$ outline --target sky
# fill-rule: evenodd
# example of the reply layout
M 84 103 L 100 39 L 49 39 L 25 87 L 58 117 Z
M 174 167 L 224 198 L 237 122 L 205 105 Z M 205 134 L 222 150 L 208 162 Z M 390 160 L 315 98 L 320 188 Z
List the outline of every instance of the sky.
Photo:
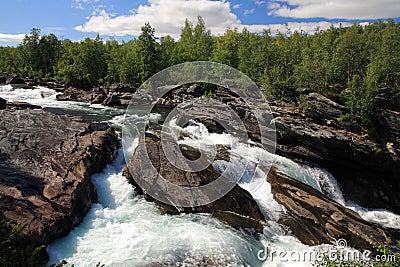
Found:
M 318 27 L 324 29 L 341 24 L 347 26 L 356 23 L 369 23 L 379 19 L 384 21 L 391 18 L 398 22 L 400 21 L 400 0 L 250 0 L 244 1 L 234 0 L 69 0 L 1 0 L 2 11 L 0 17 L 0 45 L 5 46 L 9 45 L 14 46 L 21 42 L 25 34 L 29 33 L 31 28 L 40 28 L 42 34 L 54 33 L 59 38 L 78 41 L 88 37 L 94 38 L 99 34 L 105 40 L 112 38 L 121 41 L 129 41 L 137 36 L 145 22 L 149 22 L 155 29 L 158 37 L 168 35 L 178 38 L 186 17 L 195 24 L 198 15 L 202 16 L 208 29 L 215 35 L 223 35 L 228 28 L 247 29 L 252 32 L 260 32 L 264 29 L 270 29 L 273 33 L 279 30 L 285 32 L 288 27 L 291 31 L 302 30 L 311 33 Z

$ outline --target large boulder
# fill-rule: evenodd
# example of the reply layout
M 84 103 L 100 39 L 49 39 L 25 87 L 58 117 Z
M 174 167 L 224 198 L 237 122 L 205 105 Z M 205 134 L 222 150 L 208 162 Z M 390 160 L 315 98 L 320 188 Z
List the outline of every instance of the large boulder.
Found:
M 318 124 L 293 110 L 275 106 L 274 113 L 277 136 L 277 153 L 287 157 L 300 159 L 315 163 L 329 170 L 338 181 L 346 199 L 351 200 L 362 206 L 370 208 L 384 208 L 400 214 L 400 195 L 396 192 L 400 192 L 400 183 L 398 170 L 400 169 L 400 148 L 395 144 L 378 143 L 364 135 L 357 134 L 331 126 Z
M 92 100 L 92 96 L 90 91 L 76 88 L 73 87 L 69 87 L 63 91 L 63 94 L 58 94 L 55 98 L 59 101 L 72 101 L 85 102 L 89 102 Z
M 372 244 L 377 242 L 390 244 L 391 240 L 384 230 L 365 221 L 355 212 L 335 202 L 313 188 L 289 177 L 272 169 L 268 175 L 267 180 L 271 185 L 271 190 L 275 200 L 286 208 L 286 213 L 281 216 L 279 222 L 289 228 L 291 233 L 299 239 L 303 243 L 314 246 L 325 243 L 332 243 L 334 240 L 345 239 L 351 247 L 359 249 L 372 249 Z
M 25 226 L 22 232 L 22 244 L 29 245 L 46 245 L 58 238 L 68 234 L 74 227 L 78 225 L 97 197 L 95 188 L 90 177 L 93 173 L 100 172 L 106 165 L 114 160 L 119 142 L 113 129 L 105 125 L 96 125 L 87 123 L 78 118 L 63 116 L 59 116 L 40 110 L 2 110 L 0 114 L 0 190 L 2 194 L 2 204 L 0 208 L 0 216 L 17 224 Z
M 377 108 L 375 110 L 374 116 L 377 121 L 377 123 L 380 127 L 380 129 L 385 129 L 385 131 L 382 131 L 382 134 L 387 135 L 392 138 L 392 140 L 399 142 L 400 142 L 400 111 L 391 110 L 387 109 Z
M 94 104 L 101 104 L 105 106 L 128 106 L 136 90 L 136 89 L 128 87 L 124 87 L 120 85 L 116 85 L 109 88 L 95 88 L 92 90 L 87 90 L 71 87 L 62 90 L 62 94 L 57 95 L 56 98 L 59 101 L 71 101 L 88 102 Z
M 138 192 L 145 195 L 145 198 L 149 201 L 155 202 L 160 208 L 163 213 L 171 214 L 188 213 L 210 213 L 236 228 L 252 228 L 262 233 L 265 222 L 264 218 L 257 204 L 252 197 L 251 194 L 237 185 L 227 194 L 219 199 L 206 205 L 185 208 L 169 205 L 161 202 L 148 195 L 138 184 L 135 179 L 147 180 L 146 173 L 141 169 L 145 160 L 141 155 L 142 151 L 137 148 L 129 163 L 129 169 L 125 167 L 124 174 L 130 183 L 135 186 Z M 203 170 L 198 172 L 191 172 L 182 170 L 177 168 L 169 162 L 161 146 L 160 138 L 156 135 L 147 133 L 145 139 L 147 153 L 150 158 L 152 164 L 163 178 L 172 183 L 180 186 L 189 187 L 198 187 L 210 183 L 216 179 L 221 175 L 210 166 Z M 198 159 L 199 154 L 198 150 L 186 146 L 185 149 L 181 149 L 184 156 L 192 160 Z M 179 198 L 173 203 L 178 203 L 180 195 L 175 197 Z M 195 198 L 191 202 L 196 203 Z
M 302 97 L 301 105 L 303 106 L 305 114 L 314 119 L 318 121 L 322 121 L 325 119 L 336 119 L 342 115 L 346 112 L 348 112 L 348 108 L 337 103 L 331 100 L 324 96 L 317 93 L 311 93 Z

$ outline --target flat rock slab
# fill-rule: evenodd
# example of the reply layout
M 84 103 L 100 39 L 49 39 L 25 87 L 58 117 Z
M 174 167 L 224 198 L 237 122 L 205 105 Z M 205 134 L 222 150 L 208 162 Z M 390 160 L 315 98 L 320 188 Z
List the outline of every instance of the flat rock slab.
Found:
M 54 240 L 67 234 L 74 227 L 78 225 L 92 204 L 97 198 L 95 188 L 90 179 L 91 174 L 101 171 L 106 165 L 114 160 L 119 143 L 117 136 L 112 128 L 106 127 L 98 127 L 85 122 L 78 118 L 57 115 L 41 110 L 1 110 L 0 115 L 0 190 L 2 194 L 0 205 L 0 216 L 15 223 L 25 225 L 23 243 L 31 245 L 46 245 Z
M 286 208 L 287 213 L 282 216 L 279 222 L 289 228 L 291 233 L 299 239 L 303 243 L 313 246 L 326 243 L 329 244 L 335 240 L 345 239 L 351 247 L 359 249 L 372 249 L 371 243 L 392 243 L 384 230 L 363 220 L 357 213 L 352 210 L 347 208 L 332 200 L 313 188 L 276 171 L 272 168 L 266 180 L 271 184 L 271 189 L 275 200 Z

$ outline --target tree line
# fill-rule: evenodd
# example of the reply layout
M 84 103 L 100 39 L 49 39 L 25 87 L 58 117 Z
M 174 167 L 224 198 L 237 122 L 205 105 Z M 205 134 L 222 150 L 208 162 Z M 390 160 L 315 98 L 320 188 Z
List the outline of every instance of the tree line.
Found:
M 400 24 L 390 20 L 386 22 L 379 21 L 368 25 L 355 24 L 350 27 L 331 27 L 326 30 L 318 30 L 312 35 L 302 31 L 290 31 L 274 33 L 268 30 L 258 33 L 252 33 L 247 30 L 229 29 L 221 36 L 213 36 L 207 28 L 202 18 L 198 17 L 196 25 L 187 20 L 182 28 L 179 41 L 168 35 L 159 38 L 155 38 L 155 30 L 148 22 L 144 25 L 138 38 L 122 43 L 112 39 L 104 41 L 99 37 L 93 39 L 87 38 L 79 42 L 74 42 L 68 39 L 60 40 L 54 34 L 40 35 L 40 30 L 34 29 L 26 36 L 18 47 L 0 47 L 0 70 L 25 76 L 68 82 L 73 85 L 85 88 L 102 85 L 109 85 L 117 83 L 136 87 L 157 72 L 172 65 L 188 61 L 207 60 L 229 65 L 243 72 L 264 89 L 267 96 L 280 99 L 287 99 L 305 90 L 312 91 L 339 98 L 345 95 L 344 102 L 356 117 L 368 117 L 378 88 L 389 87 L 400 93 Z

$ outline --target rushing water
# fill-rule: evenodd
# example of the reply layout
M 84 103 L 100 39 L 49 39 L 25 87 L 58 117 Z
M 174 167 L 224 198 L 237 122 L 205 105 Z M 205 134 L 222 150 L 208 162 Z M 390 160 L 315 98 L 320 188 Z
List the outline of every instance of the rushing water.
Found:
M 231 175 L 243 174 L 239 185 L 249 191 L 260 207 L 269 225 L 265 227 L 263 235 L 260 240 L 232 228 L 206 214 L 169 216 L 161 215 L 155 204 L 145 201 L 142 196 L 137 196 L 133 188 L 122 175 L 122 169 L 125 163 L 121 149 L 118 154 L 118 158 L 101 173 L 92 176 L 93 182 L 96 186 L 99 202 L 93 205 L 81 224 L 65 237 L 57 240 L 47 247 L 50 258 L 49 264 L 56 263 L 63 259 L 76 266 L 95 266 L 97 262 L 110 266 L 193 266 L 200 263 L 207 266 L 310 266 L 310 262 L 262 262 L 257 257 L 258 251 L 264 247 L 277 251 L 295 251 L 300 252 L 314 249 L 302 244 L 293 236 L 286 236 L 277 222 L 284 209 L 281 205 L 274 201 L 270 186 L 265 180 L 265 174 L 260 165 L 273 165 L 280 171 L 296 179 L 313 187 L 359 213 L 365 220 L 388 227 L 400 229 L 400 216 L 384 210 L 367 210 L 353 203 L 346 202 L 334 177 L 324 169 L 295 162 L 286 158 L 271 154 L 248 143 L 240 143 L 230 135 L 209 133 L 206 127 L 201 124 L 193 123 L 183 129 L 175 125 L 168 125 L 173 129 L 186 132 L 186 137 L 180 143 L 203 148 L 215 144 L 226 145 L 238 143 L 231 151 L 231 161 L 234 167 L 230 169 Z M 33 90 L 19 89 L 7 85 L 0 87 L 0 97 L 13 101 L 24 101 L 41 106 L 45 109 L 58 114 L 80 115 L 92 120 L 106 120 L 118 128 L 122 127 L 124 110 L 76 102 L 58 102 L 55 97 L 57 93 L 53 90 L 39 87 Z M 160 114 L 143 115 L 139 112 L 133 119 L 140 121 L 151 121 L 155 122 L 161 118 Z M 227 168 L 227 162 L 218 159 L 213 165 L 216 170 L 222 172 Z

